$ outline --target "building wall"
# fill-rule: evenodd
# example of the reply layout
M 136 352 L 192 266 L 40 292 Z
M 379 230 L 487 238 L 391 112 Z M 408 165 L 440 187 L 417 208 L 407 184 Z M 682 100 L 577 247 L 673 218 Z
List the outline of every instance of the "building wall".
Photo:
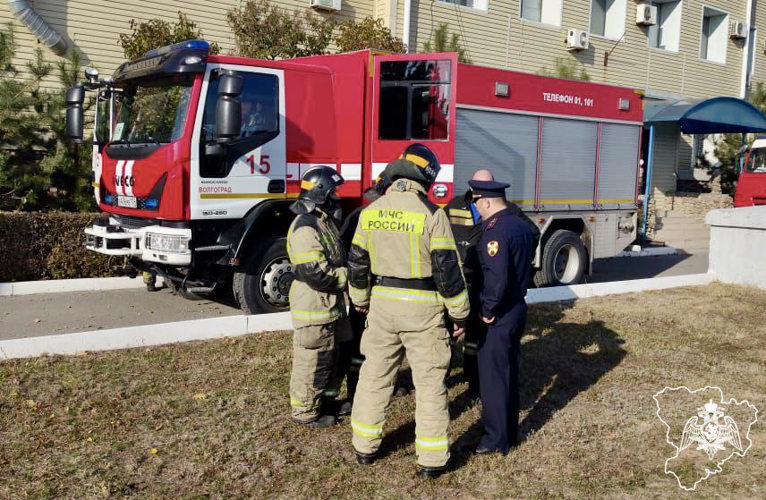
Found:
M 620 42 L 592 36 L 589 50 L 568 53 L 564 42 L 568 28 L 589 30 L 591 0 L 564 0 L 561 27 L 553 27 L 520 19 L 520 0 L 489 0 L 487 12 L 440 1 L 412 0 L 413 8 L 410 44 L 420 49 L 440 23 L 449 23 L 451 32 L 459 33 L 473 63 L 533 73 L 552 68 L 557 57 L 575 61 L 586 70 L 593 81 L 646 89 L 651 94 L 702 98 L 717 95 L 740 96 L 744 43 L 726 37 L 727 50 L 726 63 L 722 64 L 701 60 L 699 56 L 703 5 L 729 12 L 729 20 L 745 20 L 747 0 L 683 0 L 682 6 L 680 50 L 675 53 L 648 47 L 647 29 L 635 24 L 636 1 L 626 1 L 625 38 Z M 759 50 L 758 80 L 766 81 L 766 62 L 763 50 Z M 766 1 L 762 1 L 764 7 L 758 11 L 757 21 L 763 28 L 761 35 L 766 36 Z M 612 50 L 607 67 L 604 64 L 604 54 Z
M 754 52 L 754 61 L 752 79 L 753 82 L 766 82 L 766 0 L 752 0 L 753 6 L 753 15 L 752 24 L 757 30 L 755 35 Z
M 473 63 L 534 73 L 553 68 L 556 58 L 573 61 L 586 70 L 593 81 L 646 89 L 649 95 L 694 98 L 722 95 L 740 96 L 744 43 L 727 38 L 726 65 L 700 60 L 699 51 L 703 4 L 729 12 L 730 19 L 745 20 L 748 0 L 684 0 L 682 4 L 682 32 L 678 54 L 648 47 L 647 29 L 635 24 L 636 4 L 634 0 L 626 0 L 625 37 L 620 42 L 592 36 L 588 51 L 567 52 L 564 41 L 568 28 L 589 29 L 591 0 L 563 0 L 561 27 L 553 27 L 520 19 L 520 0 L 488 0 L 487 10 L 462 7 L 439 0 L 413 0 L 409 44 L 415 50 L 421 50 L 440 23 L 449 23 L 451 33 L 458 33 Z M 122 50 L 118 43 L 120 33 L 130 33 L 129 20 L 145 21 L 157 17 L 174 22 L 180 9 L 200 26 L 206 38 L 219 44 L 224 54 L 234 50 L 234 41 L 226 21 L 226 13 L 244 0 L 168 0 L 161 2 L 143 0 L 29 0 L 35 9 L 82 53 L 85 64 L 95 66 L 104 74 L 110 74 L 123 61 Z M 381 17 L 397 36 L 403 35 L 404 0 L 342 0 L 343 11 L 333 16 L 338 21 L 349 19 L 360 20 L 367 16 Z M 766 0 L 752 0 L 755 6 L 754 26 L 762 26 L 756 40 L 754 81 L 766 81 L 766 59 L 763 42 L 766 37 Z M 20 69 L 31 58 L 38 41 L 21 24 L 12 19 L 5 2 L 0 2 L 0 22 L 14 21 L 18 44 L 17 65 Z M 285 9 L 302 9 L 308 6 L 308 0 L 272 0 Z M 53 62 L 59 58 L 46 50 L 46 58 Z M 604 53 L 611 51 L 608 64 L 604 66 Z

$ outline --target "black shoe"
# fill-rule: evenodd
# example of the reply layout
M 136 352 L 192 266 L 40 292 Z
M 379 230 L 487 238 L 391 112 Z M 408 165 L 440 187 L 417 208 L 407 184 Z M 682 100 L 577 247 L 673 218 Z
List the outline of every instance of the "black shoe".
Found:
M 146 290 L 149 292 L 155 292 L 159 290 L 159 288 L 154 284 L 146 284 Z
M 349 399 L 340 404 L 337 414 L 339 416 L 347 416 L 351 414 L 352 410 L 352 403 Z
M 422 466 L 418 465 L 417 473 L 420 477 L 429 479 L 433 479 L 437 478 L 447 471 L 447 465 L 439 467 L 430 467 Z
M 480 445 L 476 448 L 475 453 L 477 455 L 489 455 L 500 452 L 498 450 L 490 449 L 482 445 Z
M 332 415 L 322 415 L 314 420 L 307 422 L 297 420 L 293 419 L 294 422 L 301 424 L 306 425 L 317 428 L 325 428 L 330 427 L 335 425 L 337 421 L 336 417 Z
M 394 395 L 396 397 L 403 397 L 407 396 L 410 392 L 411 391 L 407 388 L 402 386 L 399 386 L 395 388 Z
M 375 462 L 376 458 L 376 454 L 368 454 L 355 451 L 356 455 L 357 461 L 360 465 L 371 465 Z

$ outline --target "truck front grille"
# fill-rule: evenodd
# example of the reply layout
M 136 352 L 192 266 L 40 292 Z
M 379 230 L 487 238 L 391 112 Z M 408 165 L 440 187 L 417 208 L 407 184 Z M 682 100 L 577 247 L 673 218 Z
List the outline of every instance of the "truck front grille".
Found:
M 120 215 L 115 215 L 111 216 L 118 221 L 123 226 L 130 229 L 136 229 L 158 224 L 155 219 L 146 219 L 132 216 Z

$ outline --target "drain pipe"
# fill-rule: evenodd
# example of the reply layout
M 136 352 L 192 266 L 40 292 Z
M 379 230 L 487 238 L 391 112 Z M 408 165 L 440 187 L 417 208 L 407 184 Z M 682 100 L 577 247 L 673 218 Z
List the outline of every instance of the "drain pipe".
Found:
M 8 7 L 11 13 L 14 17 L 28 28 L 30 32 L 34 35 L 46 46 L 59 56 L 64 56 L 68 50 L 68 44 L 66 40 L 46 21 L 30 6 L 27 0 L 8 0 Z
M 411 49 L 410 44 L 410 28 L 411 22 L 412 0 L 405 0 L 404 3 L 403 33 L 403 41 L 407 48 L 407 53 L 416 52 Z

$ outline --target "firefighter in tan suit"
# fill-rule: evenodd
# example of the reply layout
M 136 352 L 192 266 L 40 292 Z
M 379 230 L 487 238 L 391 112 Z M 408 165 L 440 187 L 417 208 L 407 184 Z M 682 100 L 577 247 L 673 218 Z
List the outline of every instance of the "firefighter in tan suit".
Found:
M 405 354 L 412 370 L 416 399 L 416 445 L 419 475 L 435 478 L 446 469 L 449 458 L 448 424 L 449 418 L 445 379 L 450 359 L 449 335 L 445 327 L 444 308 L 454 321 L 456 337 L 462 334 L 469 311 L 468 297 L 450 224 L 445 212 L 428 201 L 427 193 L 440 168 L 435 155 L 425 146 L 413 143 L 400 158 L 386 167 L 393 181 L 387 193 L 362 211 L 349 255 L 349 293 L 354 306 L 363 311 L 369 310 L 367 327 L 362 338 L 361 351 L 365 358 L 361 370 L 352 413 L 353 444 L 359 464 L 371 464 L 381 443 L 386 410 L 392 396 L 396 376 Z
M 341 382 L 350 363 L 350 348 L 351 332 L 348 325 L 344 293 L 347 283 L 346 255 L 337 226 L 332 216 L 338 199 L 335 189 L 343 183 L 342 177 L 330 167 L 320 166 L 307 171 L 302 178 L 299 199 L 290 207 L 297 215 L 288 232 L 287 247 L 290 260 L 294 267 L 295 279 L 291 286 L 289 298 L 294 331 L 293 344 L 293 364 L 289 389 L 293 421 L 319 427 L 327 427 L 336 424 L 336 417 L 330 413 L 329 404 L 338 394 Z M 337 413 L 350 414 L 349 403 Z

